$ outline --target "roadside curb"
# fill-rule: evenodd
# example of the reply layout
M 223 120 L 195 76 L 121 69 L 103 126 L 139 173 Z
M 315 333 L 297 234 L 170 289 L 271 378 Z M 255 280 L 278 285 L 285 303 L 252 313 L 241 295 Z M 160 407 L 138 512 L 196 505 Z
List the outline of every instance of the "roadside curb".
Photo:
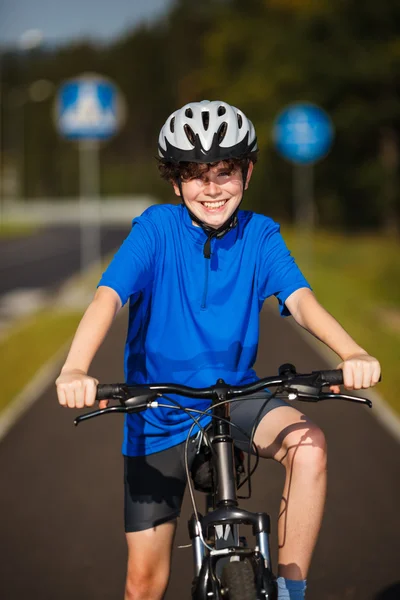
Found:
M 373 403 L 372 415 L 389 431 L 396 441 L 400 443 L 400 417 L 382 397 L 374 389 L 363 390 L 363 392 Z M 301 335 L 305 342 L 320 354 L 322 355 L 332 369 L 336 369 L 337 365 L 340 360 L 331 350 L 296 323 L 293 319 L 288 319 L 291 326 Z

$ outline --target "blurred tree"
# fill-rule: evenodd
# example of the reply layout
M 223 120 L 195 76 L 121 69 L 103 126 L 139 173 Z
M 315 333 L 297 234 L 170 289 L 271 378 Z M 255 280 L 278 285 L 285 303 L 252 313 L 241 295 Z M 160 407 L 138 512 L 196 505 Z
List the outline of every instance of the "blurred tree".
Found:
M 285 186 L 280 180 L 285 169 L 281 166 L 276 173 L 277 162 L 273 158 L 271 135 L 272 122 L 277 113 L 286 103 L 306 100 L 319 104 L 331 114 L 336 128 L 336 143 L 331 155 L 317 167 L 317 197 L 319 201 L 319 212 L 323 221 L 332 216 L 332 202 L 341 204 L 341 210 L 336 210 L 350 227 L 371 226 L 381 223 L 385 228 L 399 221 L 400 208 L 396 182 L 398 166 L 393 159 L 397 152 L 394 147 L 400 123 L 400 107 L 397 101 L 399 81 L 400 4 L 393 0 L 389 0 L 383 6 L 371 1 L 348 0 L 335 3 L 294 0 L 251 0 L 245 4 L 232 0 L 228 14 L 226 2 L 214 27 L 205 41 L 205 61 L 201 80 L 205 90 L 215 97 L 220 95 L 247 111 L 255 122 L 264 156 L 261 160 L 264 167 L 263 185 L 258 185 L 284 201 L 289 212 L 290 199 L 285 195 Z M 262 197 L 257 206 L 261 209 L 265 201 Z M 325 198 L 330 198 L 325 211 Z

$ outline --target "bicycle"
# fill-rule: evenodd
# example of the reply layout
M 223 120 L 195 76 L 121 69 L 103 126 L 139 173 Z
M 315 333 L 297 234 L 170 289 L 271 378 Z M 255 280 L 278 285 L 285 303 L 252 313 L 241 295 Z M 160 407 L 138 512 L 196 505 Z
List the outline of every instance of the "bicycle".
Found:
M 292 364 L 284 364 L 279 368 L 278 376 L 268 377 L 240 386 L 231 386 L 220 379 L 212 387 L 196 388 L 175 384 L 150 384 L 134 386 L 125 384 L 98 384 L 96 400 L 117 400 L 121 404 L 81 415 L 74 420 L 76 425 L 85 420 L 108 413 L 130 413 L 160 407 L 175 408 L 189 413 L 193 421 L 186 440 L 185 464 L 189 491 L 193 507 L 193 513 L 188 524 L 193 551 L 194 573 L 192 588 L 192 600 L 277 600 L 276 578 L 272 568 L 269 543 L 270 519 L 266 512 L 252 513 L 239 507 L 238 499 L 251 497 L 251 478 L 258 464 L 258 453 L 253 441 L 259 418 L 265 405 L 273 397 L 314 402 L 331 399 L 361 403 L 373 407 L 369 398 L 324 392 L 322 387 L 343 384 L 343 374 L 341 370 L 329 370 L 315 371 L 309 374 L 298 374 Z M 243 480 L 244 464 L 243 453 L 237 450 L 231 436 L 230 403 L 268 388 L 275 388 L 275 392 L 267 397 L 256 419 L 249 440 L 247 475 Z M 167 393 L 211 401 L 211 406 L 205 411 L 185 408 L 168 397 L 169 404 L 161 403 L 158 399 Z M 192 482 L 188 462 L 188 444 L 196 424 L 203 439 L 202 452 L 192 470 Z M 199 513 L 194 496 L 193 487 L 206 493 L 206 512 L 204 516 Z M 239 528 L 241 524 L 251 525 L 256 544 L 250 545 L 245 538 L 239 535 Z M 209 427 L 204 428 L 192 413 L 211 416 L 211 433 Z M 236 493 L 247 482 L 249 496 L 241 497 Z M 251 447 L 256 451 L 256 464 L 250 469 Z

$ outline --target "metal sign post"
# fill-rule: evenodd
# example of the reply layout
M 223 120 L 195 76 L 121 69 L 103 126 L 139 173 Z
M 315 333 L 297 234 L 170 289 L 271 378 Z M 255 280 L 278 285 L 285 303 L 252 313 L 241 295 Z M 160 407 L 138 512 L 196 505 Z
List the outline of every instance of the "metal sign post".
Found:
M 81 269 L 84 270 L 91 264 L 99 261 L 101 257 L 101 227 L 99 189 L 99 142 L 92 140 L 80 140 L 79 145 L 80 196 L 81 262 Z
M 81 262 L 81 270 L 84 271 L 90 265 L 101 260 L 101 253 L 100 173 L 99 158 L 100 142 L 108 139 L 116 133 L 121 124 L 124 114 L 122 98 L 115 85 L 107 79 L 98 75 L 86 74 L 75 79 L 69 80 L 62 85 L 59 91 L 56 103 L 56 124 L 59 131 L 66 139 L 78 141 L 79 153 L 80 183 Z
M 295 222 L 299 227 L 308 231 L 314 230 L 315 220 L 314 191 L 314 172 L 313 165 L 305 165 L 293 164 L 293 187 L 294 209 L 294 216 Z
M 332 143 L 334 133 L 332 124 L 327 114 L 320 108 L 312 104 L 306 103 L 302 104 L 294 104 L 287 107 L 279 114 L 275 121 L 273 133 L 274 140 L 278 151 L 282 156 L 293 164 L 293 189 L 296 235 L 304 262 L 310 265 L 312 258 L 312 234 L 315 224 L 314 179 L 314 164 L 328 153 Z

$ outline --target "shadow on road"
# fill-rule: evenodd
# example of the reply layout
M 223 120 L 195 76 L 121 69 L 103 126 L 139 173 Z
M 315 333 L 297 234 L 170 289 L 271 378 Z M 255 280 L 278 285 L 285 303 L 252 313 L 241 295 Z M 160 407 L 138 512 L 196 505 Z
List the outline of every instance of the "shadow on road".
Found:
M 395 583 L 386 588 L 380 592 L 375 596 L 374 600 L 399 600 L 400 596 L 400 582 L 395 582 Z

